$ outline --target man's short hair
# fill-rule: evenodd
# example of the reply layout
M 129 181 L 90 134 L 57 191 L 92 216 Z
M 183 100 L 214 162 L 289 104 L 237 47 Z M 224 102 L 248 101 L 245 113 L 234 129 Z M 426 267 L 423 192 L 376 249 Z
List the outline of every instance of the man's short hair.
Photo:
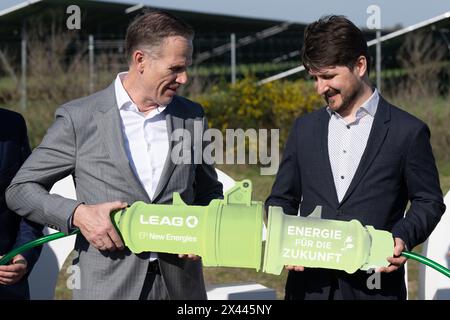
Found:
M 370 58 L 366 41 L 361 30 L 345 17 L 340 15 L 332 15 L 323 17 L 307 26 L 304 32 L 304 41 L 302 51 L 302 56 L 303 64 L 306 70 L 319 70 L 323 68 L 338 66 L 347 66 L 351 71 L 356 64 L 357 60 L 360 56 L 365 56 L 367 63 L 367 74 L 369 74 L 370 68 Z
M 194 35 L 194 31 L 192 27 L 182 20 L 167 12 L 160 10 L 146 10 L 143 15 L 138 16 L 132 21 L 127 30 L 126 37 L 126 54 L 129 59 L 136 49 L 153 49 L 161 45 L 165 38 L 172 36 L 181 36 L 187 39 L 193 39 Z

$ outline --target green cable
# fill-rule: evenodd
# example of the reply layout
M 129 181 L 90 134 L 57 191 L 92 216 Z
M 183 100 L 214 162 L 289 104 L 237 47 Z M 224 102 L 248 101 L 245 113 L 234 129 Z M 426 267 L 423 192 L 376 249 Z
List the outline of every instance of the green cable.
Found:
M 32 248 L 42 245 L 48 242 L 79 233 L 79 229 L 77 229 L 70 233 L 71 234 L 66 234 L 62 232 L 59 232 L 47 235 L 38 239 L 28 242 L 21 246 L 14 249 L 0 259 L 0 265 L 5 265 L 12 259 L 17 255 Z
M 74 231 L 67 235 L 65 233 L 61 232 L 51 234 L 27 243 L 13 250 L 0 259 L 0 265 L 6 265 L 12 258 L 21 253 L 27 250 L 54 240 L 80 233 L 79 229 L 74 230 Z M 413 252 L 404 251 L 401 255 L 409 259 L 413 259 L 430 267 L 450 278 L 450 270 L 446 268 L 438 263 L 432 260 Z
M 432 260 L 413 252 L 404 251 L 401 255 L 406 257 L 406 258 L 415 260 L 428 266 L 438 271 L 446 276 L 450 278 L 450 270 L 446 268 L 438 263 Z

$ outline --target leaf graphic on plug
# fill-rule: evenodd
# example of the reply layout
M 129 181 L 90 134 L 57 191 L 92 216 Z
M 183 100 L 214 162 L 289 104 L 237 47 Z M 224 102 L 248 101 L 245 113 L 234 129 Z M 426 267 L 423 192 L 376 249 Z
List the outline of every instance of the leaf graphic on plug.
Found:
M 352 236 L 347 236 L 347 237 L 344 242 L 345 247 L 340 249 L 342 250 L 340 251 L 349 250 L 347 249 L 352 249 L 354 247 L 353 240 Z

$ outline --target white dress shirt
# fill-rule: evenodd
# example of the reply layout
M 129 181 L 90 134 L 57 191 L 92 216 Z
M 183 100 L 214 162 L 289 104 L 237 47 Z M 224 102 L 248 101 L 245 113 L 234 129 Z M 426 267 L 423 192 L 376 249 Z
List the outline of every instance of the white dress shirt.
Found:
M 124 138 L 126 153 L 132 168 L 148 195 L 150 199 L 153 199 L 169 150 L 169 140 L 167 131 L 165 110 L 166 106 L 161 106 L 153 110 L 146 115 L 138 110 L 137 106 L 131 99 L 122 84 L 122 80 L 125 76 L 126 72 L 119 73 L 115 81 L 115 89 L 117 104 L 119 108 L 122 121 L 122 130 Z
M 122 130 L 124 138 L 126 153 L 132 168 L 151 200 L 153 198 L 160 179 L 169 150 L 169 140 L 166 123 L 166 115 L 164 111 L 167 106 L 160 106 L 147 114 L 142 113 L 131 99 L 123 86 L 122 81 L 127 73 L 123 72 L 117 75 L 115 82 L 115 91 L 117 103 L 122 121 Z M 150 260 L 157 259 L 157 254 L 152 252 Z
M 328 108 L 327 109 L 330 115 L 328 135 L 328 144 L 329 158 L 332 170 L 334 181 L 339 202 L 341 202 L 354 176 L 366 147 L 379 101 L 379 95 L 376 88 L 369 99 L 365 101 L 357 111 L 355 121 L 348 123 L 337 113 Z

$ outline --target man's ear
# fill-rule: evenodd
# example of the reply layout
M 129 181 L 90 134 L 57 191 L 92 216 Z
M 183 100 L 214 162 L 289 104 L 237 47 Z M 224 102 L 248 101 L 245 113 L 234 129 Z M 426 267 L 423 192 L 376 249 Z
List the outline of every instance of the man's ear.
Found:
M 132 59 L 131 63 L 135 66 L 137 71 L 140 73 L 141 73 L 145 70 L 144 69 L 146 62 L 146 56 L 142 50 L 135 50 L 132 55 L 131 59 Z
M 357 60 L 354 69 L 355 74 L 362 78 L 363 77 L 367 74 L 367 60 L 365 56 L 359 56 Z

